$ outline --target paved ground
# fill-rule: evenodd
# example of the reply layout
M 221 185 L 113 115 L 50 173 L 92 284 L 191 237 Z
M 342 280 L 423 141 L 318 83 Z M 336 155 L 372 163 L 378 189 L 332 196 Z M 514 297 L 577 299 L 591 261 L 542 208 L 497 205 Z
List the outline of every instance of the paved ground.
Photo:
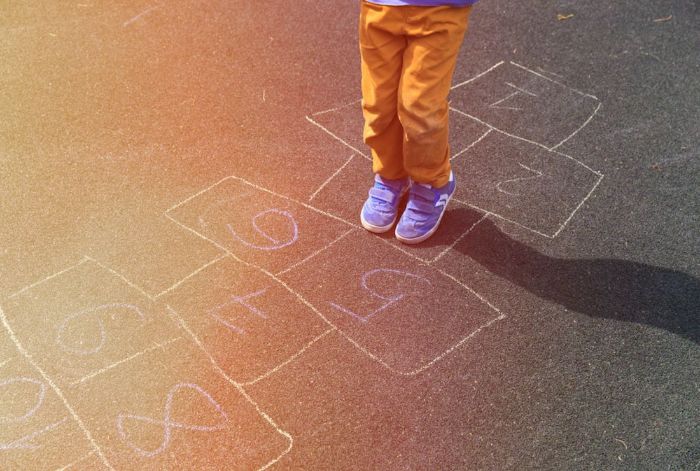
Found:
M 451 144 L 459 190 L 439 233 L 423 246 L 408 248 L 358 229 L 357 214 L 371 174 L 360 132 L 356 2 L 207 1 L 203 2 L 17 2 L 0 6 L 0 158 L 1 184 L 0 274 L 0 469 L 49 469 L 700 469 L 700 256 L 700 126 L 700 15 L 695 1 L 490 1 L 477 7 L 453 82 Z

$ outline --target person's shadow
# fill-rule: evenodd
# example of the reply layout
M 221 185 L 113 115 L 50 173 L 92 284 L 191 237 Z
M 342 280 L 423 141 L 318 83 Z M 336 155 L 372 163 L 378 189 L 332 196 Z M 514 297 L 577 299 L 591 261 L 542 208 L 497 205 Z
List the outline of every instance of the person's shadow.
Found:
M 700 344 L 700 280 L 687 274 L 672 270 L 629 261 L 612 259 L 564 259 L 549 257 L 507 236 L 488 219 L 479 225 L 454 248 L 482 265 L 485 269 L 526 289 L 539 297 L 553 301 L 571 310 L 590 316 L 645 324 L 666 330 Z M 470 210 L 460 209 L 451 217 L 473 217 Z

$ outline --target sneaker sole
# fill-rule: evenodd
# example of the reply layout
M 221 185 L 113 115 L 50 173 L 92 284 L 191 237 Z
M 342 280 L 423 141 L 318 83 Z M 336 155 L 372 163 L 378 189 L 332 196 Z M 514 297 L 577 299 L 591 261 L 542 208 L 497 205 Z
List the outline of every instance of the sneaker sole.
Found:
M 396 223 L 397 217 L 394 218 L 391 223 L 385 226 L 377 226 L 370 223 L 365 220 L 362 212 L 360 216 L 362 226 L 367 230 L 374 233 L 385 233 L 389 231 L 394 225 Z
M 434 227 L 427 233 L 415 238 L 405 238 L 400 235 L 396 230 L 395 233 L 395 237 L 402 243 L 410 245 L 414 245 L 424 241 L 432 236 L 436 232 L 440 225 L 442 219 L 446 212 L 447 207 L 453 196 L 456 190 L 456 187 L 455 190 L 448 198 L 445 204 L 445 206 Z

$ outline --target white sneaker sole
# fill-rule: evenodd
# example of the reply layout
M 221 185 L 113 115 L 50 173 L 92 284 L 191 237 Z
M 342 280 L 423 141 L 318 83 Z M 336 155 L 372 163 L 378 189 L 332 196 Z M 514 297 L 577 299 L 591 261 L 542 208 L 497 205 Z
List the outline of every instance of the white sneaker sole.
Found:
M 398 215 L 393 219 L 391 223 L 385 226 L 377 226 L 370 223 L 366 220 L 361 212 L 360 217 L 362 226 L 367 230 L 374 233 L 385 233 L 389 231 L 393 227 L 396 222 Z

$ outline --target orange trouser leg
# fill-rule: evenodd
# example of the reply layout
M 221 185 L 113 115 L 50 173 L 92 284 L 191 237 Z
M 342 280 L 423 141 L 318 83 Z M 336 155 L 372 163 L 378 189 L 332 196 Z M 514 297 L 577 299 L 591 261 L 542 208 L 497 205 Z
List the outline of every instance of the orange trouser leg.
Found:
M 448 98 L 457 57 L 467 26 L 471 7 L 456 8 L 452 7 L 409 7 L 407 25 L 408 45 L 404 53 L 404 67 L 399 93 L 398 114 L 404 130 L 403 156 L 405 169 L 414 181 L 430 184 L 437 187 L 447 184 L 450 172 L 450 155 L 448 141 L 448 117 L 449 113 Z
M 362 2 L 360 36 L 362 71 L 363 113 L 365 118 L 364 139 L 372 150 L 373 170 L 386 178 L 399 178 L 408 175 L 415 181 L 441 186 L 447 183 L 450 171 L 448 139 L 448 108 L 447 99 L 459 49 L 466 29 L 471 8 L 435 7 L 382 7 Z
M 364 142 L 372 149 L 373 171 L 385 178 L 392 179 L 405 178 L 407 174 L 403 164 L 403 147 L 404 131 L 398 116 L 398 94 L 403 64 L 403 54 L 408 42 L 402 34 L 403 12 L 396 8 L 390 8 L 361 2 L 360 28 L 359 35 L 362 78 L 362 106 L 365 123 L 363 133 Z

